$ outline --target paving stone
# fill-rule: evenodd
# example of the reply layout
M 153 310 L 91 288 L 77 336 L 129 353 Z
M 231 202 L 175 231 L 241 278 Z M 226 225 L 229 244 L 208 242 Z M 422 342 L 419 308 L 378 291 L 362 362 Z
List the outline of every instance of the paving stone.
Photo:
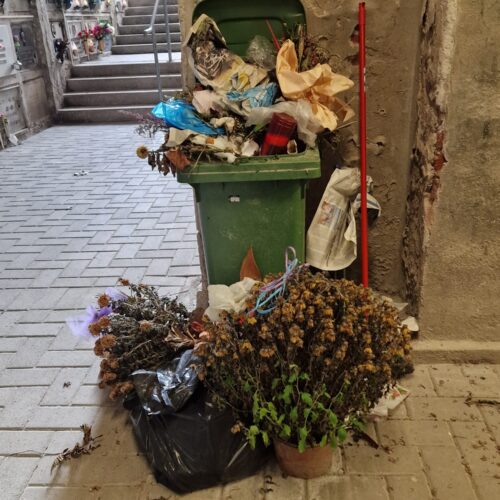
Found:
M 404 377 L 401 381 L 402 386 L 403 386 L 411 391 L 412 396 L 433 396 L 437 395 L 429 371 L 430 365 L 416 365 L 413 373 Z
M 486 477 L 483 476 L 479 477 L 473 478 L 473 481 L 477 495 L 479 500 L 489 500 L 498 499 L 500 496 L 500 477 Z
M 2 500 L 19 500 L 24 489 L 28 482 L 30 477 L 38 462 L 37 458 L 6 457 L 0 465 L 0 478 L 2 479 L 1 492 L 1 496 Z
M 95 356 L 93 352 L 71 351 L 47 351 L 42 356 L 38 364 L 39 367 L 79 367 L 77 366 L 91 367 L 95 360 Z
M 89 488 L 80 487 L 36 486 L 30 486 L 25 489 L 20 499 L 21 500 L 87 500 L 95 498 Z M 124 500 L 126 497 L 122 497 Z
M 78 407 L 60 406 L 46 407 L 39 407 L 35 409 L 32 416 L 26 425 L 26 428 L 33 429 L 78 429 L 83 424 L 91 425 L 99 411 L 97 407 Z
M 52 431 L 28 431 L 4 430 L 0 432 L 0 455 L 13 455 L 17 454 L 22 455 L 30 455 L 43 454 L 47 448 L 48 444 L 52 438 Z
M 480 410 L 486 424 L 489 430 L 499 446 L 500 446 L 500 411 L 495 407 L 482 406 Z
M 426 397 L 410 397 L 405 401 L 410 417 L 417 420 L 432 420 L 465 421 L 481 421 L 481 415 L 476 407 L 468 406 L 465 402 L 465 398 Z
M 291 500 L 295 498 L 306 498 L 306 481 L 302 479 L 291 477 L 284 477 L 280 469 L 275 460 L 271 460 L 264 472 L 268 479 L 266 487 L 267 490 L 265 496 L 265 500 Z
M 452 422 L 450 425 L 456 441 L 462 454 L 463 460 L 468 465 L 468 469 L 473 476 L 496 476 L 500 477 L 500 450 L 484 423 L 476 422 Z
M 308 500 L 334 500 L 338 499 L 347 500 L 389 500 L 389 496 L 384 478 L 374 476 L 370 477 L 350 476 L 340 477 L 342 476 L 313 479 L 308 481 Z
M 421 474 L 405 476 L 387 476 L 386 478 L 389 494 L 392 500 L 435 500 L 431 493 L 430 488 L 425 475 Z
M 365 474 L 416 474 L 421 470 L 422 466 L 417 447 L 413 446 L 391 446 L 388 451 L 381 449 L 376 450 L 370 447 L 353 445 L 344 448 L 345 466 L 346 473 Z
M 500 379 L 493 366 L 481 365 L 462 365 L 462 371 L 465 375 L 469 383 L 468 386 L 468 391 L 471 393 L 472 397 L 479 398 L 500 398 Z
M 38 386 L 48 386 L 53 382 L 59 371 L 59 368 L 9 368 L 0 373 L 0 387 Z
M 462 371 L 460 365 L 450 364 L 442 364 L 438 365 L 432 366 L 429 372 L 434 382 L 438 395 L 449 397 L 467 397 L 469 390 L 469 383 Z
M 73 367 L 61 369 L 54 381 L 48 389 L 41 402 L 41 405 L 63 406 L 71 403 L 79 390 L 82 383 L 88 371 L 88 368 L 76 368 Z
M 30 338 L 24 346 L 24 348 L 19 349 L 15 354 L 11 356 L 6 366 L 18 368 L 28 368 L 36 366 L 43 354 L 48 348 L 53 341 L 53 337 L 39 337 L 37 338 Z
M 229 484 L 224 487 L 222 493 L 222 500 L 264 500 L 265 496 L 265 481 L 262 473 L 257 475 L 235 482 Z
M 436 499 L 443 500 L 476 500 L 469 475 L 464 473 L 465 469 L 458 451 L 453 447 L 443 447 L 439 448 L 431 447 L 421 447 L 420 449 L 424 465 L 424 469 L 431 485 L 431 492 Z
M 447 422 L 439 421 L 431 421 L 417 420 L 413 421 L 405 420 L 388 420 L 377 423 L 378 433 L 380 437 L 380 444 L 384 446 L 405 445 L 447 446 L 453 446 L 454 444 L 452 435 Z

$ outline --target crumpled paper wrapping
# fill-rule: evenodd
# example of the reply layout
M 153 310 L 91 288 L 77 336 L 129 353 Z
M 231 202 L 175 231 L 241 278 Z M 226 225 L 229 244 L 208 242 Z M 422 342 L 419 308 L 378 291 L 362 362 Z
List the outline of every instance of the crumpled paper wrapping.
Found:
M 354 111 L 335 95 L 354 87 L 354 82 L 342 75 L 334 73 L 328 64 L 319 64 L 310 70 L 303 72 L 298 72 L 298 61 L 294 43 L 290 40 L 286 40 L 283 44 L 278 54 L 276 68 L 277 76 L 283 96 L 287 99 L 294 101 L 305 99 L 311 103 L 313 113 L 324 128 L 333 131 L 338 127 L 339 123 L 351 119 L 354 115 Z

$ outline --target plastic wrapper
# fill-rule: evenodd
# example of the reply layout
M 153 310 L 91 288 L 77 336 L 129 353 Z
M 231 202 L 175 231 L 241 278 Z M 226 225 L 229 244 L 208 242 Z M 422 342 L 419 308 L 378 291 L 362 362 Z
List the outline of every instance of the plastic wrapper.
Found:
M 166 414 L 178 411 L 182 408 L 195 391 L 199 383 L 196 366 L 201 362 L 198 357 L 192 354 L 192 350 L 187 350 L 180 357 L 173 360 L 166 368 L 155 371 L 137 370 L 132 375 L 135 390 L 143 408 L 149 415 Z
M 227 106 L 232 110 L 243 116 L 247 116 L 251 109 L 261 107 L 268 107 L 272 105 L 276 96 L 278 89 L 277 83 L 269 83 L 255 87 L 244 92 L 233 91 L 226 93 L 226 98 Z
M 257 282 L 250 278 L 246 277 L 241 281 L 235 283 L 230 286 L 224 285 L 208 285 L 208 298 L 209 306 L 204 314 L 212 321 L 218 321 L 221 312 L 225 311 L 239 313 L 246 307 L 246 301 L 250 294 L 252 288 Z
M 247 50 L 247 59 L 252 63 L 264 68 L 269 71 L 275 69 L 276 65 L 277 50 L 271 41 L 262 35 L 256 35 L 251 41 Z
M 191 130 L 198 133 L 210 136 L 214 136 L 224 134 L 224 129 L 213 127 L 205 122 L 197 115 L 194 107 L 190 104 L 181 100 L 172 98 L 155 106 L 151 112 L 156 118 L 163 119 L 167 125 L 182 130 Z
M 209 86 L 217 91 L 229 91 L 234 90 L 242 92 L 268 81 L 268 75 L 265 69 L 245 62 L 242 58 L 228 49 L 225 40 L 213 19 L 203 13 L 193 25 L 184 45 L 188 48 L 188 62 L 197 80 L 205 86 Z
M 145 453 L 154 471 L 156 480 L 177 493 L 186 493 L 242 479 L 258 472 L 267 462 L 270 452 L 261 446 L 257 446 L 255 450 L 251 449 L 243 433 L 231 434 L 231 427 L 235 424 L 232 411 L 220 408 L 211 402 L 207 393 L 201 386 L 181 410 L 169 415 L 148 415 L 138 399 L 126 401 L 126 407 L 132 410 L 130 414 L 135 435 L 139 445 Z
M 324 128 L 312 111 L 311 104 L 305 100 L 297 101 L 285 101 L 279 102 L 270 107 L 255 108 L 251 110 L 247 118 L 247 125 L 264 125 L 270 122 L 274 113 L 285 113 L 294 118 L 297 122 L 297 129 L 299 138 L 309 147 L 315 147 L 317 136 Z

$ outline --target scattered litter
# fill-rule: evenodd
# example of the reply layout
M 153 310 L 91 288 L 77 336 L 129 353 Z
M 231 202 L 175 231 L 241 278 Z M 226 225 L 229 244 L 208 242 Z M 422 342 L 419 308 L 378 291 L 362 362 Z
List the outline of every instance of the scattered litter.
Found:
M 409 316 L 401 322 L 402 325 L 406 325 L 409 331 L 413 333 L 418 333 L 419 331 L 419 327 L 416 318 L 412 316 Z
M 221 312 L 225 311 L 238 313 L 246 307 L 246 300 L 249 295 L 252 288 L 257 281 L 248 277 L 245 277 L 242 281 L 235 283 L 230 286 L 222 285 L 208 285 L 208 298 L 209 306 L 205 312 L 206 316 L 212 321 L 217 321 Z
M 234 90 L 242 92 L 255 87 L 260 84 L 268 82 L 268 74 L 265 69 L 245 62 L 242 58 L 229 50 L 223 37 L 215 22 L 208 15 L 202 14 L 190 29 L 185 45 L 188 49 L 188 62 L 195 76 L 203 85 L 208 86 L 218 91 L 229 91 Z
M 82 171 L 77 172 L 76 171 L 73 175 L 77 177 L 83 176 L 87 176 L 89 172 L 84 170 L 80 170 Z
M 197 116 L 194 106 L 182 100 L 178 99 L 170 98 L 166 102 L 162 102 L 156 105 L 151 112 L 156 118 L 163 119 L 168 126 L 183 130 L 187 129 L 209 136 L 216 136 L 224 133 L 224 129 L 218 129 L 210 125 Z
M 63 383 L 63 388 L 67 388 L 71 386 L 71 382 L 69 381 Z
M 307 251 L 306 262 L 322 270 L 334 271 L 344 269 L 350 265 L 356 259 L 357 253 L 356 221 L 355 214 L 359 207 L 355 200 L 360 187 L 360 173 L 358 168 L 343 168 L 334 170 L 307 234 Z M 373 196 L 369 196 L 368 203 L 368 208 L 380 214 L 380 206 Z
M 103 436 L 101 435 L 95 437 L 91 435 L 92 428 L 86 424 L 84 424 L 79 427 L 83 433 L 83 440 L 82 444 L 78 443 L 71 449 L 66 448 L 65 450 L 56 457 L 51 467 L 51 472 L 65 461 L 76 458 L 79 458 L 83 455 L 89 454 L 96 449 L 100 447 L 98 440 Z
M 475 405 L 482 406 L 493 406 L 498 408 L 496 409 L 500 409 L 500 400 L 490 399 L 483 399 L 473 398 L 471 393 L 469 393 L 469 394 L 465 400 L 465 403 L 469 406 Z
M 10 134 L 9 137 L 9 141 L 12 145 L 17 146 L 19 144 L 19 140 L 15 134 Z
M 277 56 L 276 73 L 284 97 L 293 101 L 305 99 L 311 103 L 313 112 L 324 128 L 332 131 L 336 129 L 339 123 L 347 121 L 354 116 L 354 112 L 346 103 L 335 97 L 338 93 L 348 90 L 354 86 L 354 82 L 342 75 L 334 73 L 328 64 L 319 64 L 307 71 L 299 72 L 298 60 L 294 42 L 288 39 L 282 46 Z
M 400 385 L 394 385 L 384 397 L 380 399 L 376 406 L 372 409 L 369 415 L 374 421 L 380 418 L 385 418 L 389 416 L 389 412 L 394 410 L 409 396 L 410 392 L 408 389 L 406 389 Z

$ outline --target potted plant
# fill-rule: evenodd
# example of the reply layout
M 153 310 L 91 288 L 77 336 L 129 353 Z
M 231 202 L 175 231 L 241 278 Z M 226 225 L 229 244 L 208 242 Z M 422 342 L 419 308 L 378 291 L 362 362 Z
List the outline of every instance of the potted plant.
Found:
M 277 289 L 276 275 L 265 278 L 266 289 L 257 284 L 247 303 L 247 311 L 243 314 L 225 314 L 218 323 L 206 322 L 205 342 L 198 345 L 197 351 L 205 360 L 204 378 L 217 399 L 231 406 L 240 420 L 233 430 L 245 432 L 251 446 L 260 438 L 266 444 L 273 442 L 279 464 L 283 471 L 291 475 L 308 478 L 324 474 L 331 466 L 331 449 L 342 443 L 349 431 L 360 427 L 362 418 L 404 373 L 411 370 L 409 331 L 399 323 L 397 310 L 370 290 L 346 280 L 333 280 L 320 273 L 314 275 L 305 267 L 279 277 L 281 289 L 263 308 L 258 305 L 270 298 L 266 294 Z

